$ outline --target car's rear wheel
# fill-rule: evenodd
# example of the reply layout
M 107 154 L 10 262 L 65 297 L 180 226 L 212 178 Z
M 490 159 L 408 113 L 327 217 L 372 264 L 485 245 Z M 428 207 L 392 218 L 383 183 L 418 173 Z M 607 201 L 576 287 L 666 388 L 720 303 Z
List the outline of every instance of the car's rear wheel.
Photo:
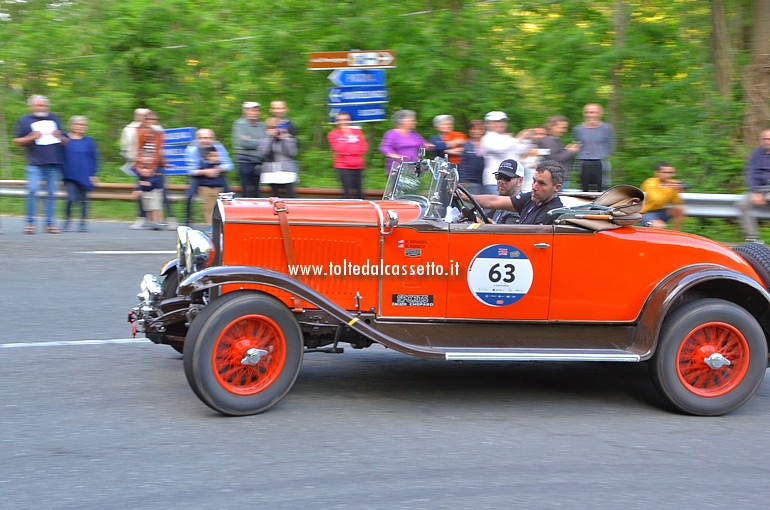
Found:
M 651 363 L 653 381 L 663 396 L 677 409 L 688 414 L 707 416 L 721 415 L 733 411 L 750 399 L 763 381 L 767 362 L 767 345 L 763 331 L 757 320 L 744 309 L 733 303 L 717 299 L 703 299 L 683 306 L 666 319 L 662 328 L 656 352 Z
M 264 412 L 280 401 L 291 389 L 299 372 L 303 355 L 302 335 L 298 323 L 283 303 L 269 296 L 252 292 L 236 292 L 217 300 L 206 308 L 193 321 L 185 343 L 184 356 L 184 368 L 187 379 L 194 392 L 206 405 L 223 414 L 237 416 Z

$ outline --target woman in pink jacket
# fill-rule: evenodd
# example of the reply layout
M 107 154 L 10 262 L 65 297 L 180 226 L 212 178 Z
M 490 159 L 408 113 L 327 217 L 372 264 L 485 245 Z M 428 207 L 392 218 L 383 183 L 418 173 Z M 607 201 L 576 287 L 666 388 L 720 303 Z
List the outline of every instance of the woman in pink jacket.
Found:
M 360 128 L 351 126 L 351 116 L 345 112 L 340 112 L 335 119 L 337 127 L 328 134 L 328 139 L 333 152 L 333 165 L 337 172 L 340 181 L 343 187 L 344 198 L 363 198 L 362 185 L 362 175 L 365 164 L 364 156 L 368 149 L 368 145 Z

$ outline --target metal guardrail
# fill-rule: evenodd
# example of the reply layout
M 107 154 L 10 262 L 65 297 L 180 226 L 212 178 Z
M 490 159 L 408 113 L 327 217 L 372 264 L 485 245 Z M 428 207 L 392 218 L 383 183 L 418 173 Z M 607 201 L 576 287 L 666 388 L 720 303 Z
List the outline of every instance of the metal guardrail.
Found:
M 741 214 L 737 204 L 745 196 L 741 194 L 716 194 L 682 193 L 679 195 L 683 198 L 687 216 L 705 218 L 720 218 L 737 219 Z M 131 183 L 97 183 L 94 190 L 88 196 L 94 200 L 113 200 L 132 201 L 131 192 L 136 186 Z M 342 190 L 331 188 L 296 188 L 297 196 L 303 198 L 338 198 L 342 196 Z M 8 196 L 23 197 L 27 196 L 26 181 L 22 180 L 0 180 L 0 196 Z M 166 184 L 171 202 L 178 202 L 186 200 L 187 184 Z M 368 199 L 380 199 L 383 194 L 383 190 L 364 190 L 364 196 Z M 594 198 L 599 193 L 583 193 L 576 190 L 565 190 L 565 194 L 587 198 Z M 770 219 L 770 207 L 766 208 L 757 208 L 754 213 L 759 219 Z M 262 187 L 262 196 L 270 196 L 270 187 Z M 66 198 L 66 193 L 60 189 L 57 193 L 58 198 Z M 237 194 L 241 191 L 240 185 L 230 186 Z M 40 191 L 38 196 L 44 196 L 44 192 Z

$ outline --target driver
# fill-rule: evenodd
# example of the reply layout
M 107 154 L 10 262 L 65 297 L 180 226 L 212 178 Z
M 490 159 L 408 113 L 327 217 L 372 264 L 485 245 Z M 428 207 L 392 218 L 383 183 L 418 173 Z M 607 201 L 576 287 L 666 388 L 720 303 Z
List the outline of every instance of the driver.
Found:
M 505 210 L 518 212 L 520 216 L 518 224 L 553 224 L 557 217 L 548 214 L 548 211 L 559 208 L 563 206 L 558 194 L 563 184 L 566 172 L 559 162 L 551 160 L 545 160 L 536 167 L 531 192 L 512 196 L 484 195 L 472 195 L 481 207 L 487 209 Z

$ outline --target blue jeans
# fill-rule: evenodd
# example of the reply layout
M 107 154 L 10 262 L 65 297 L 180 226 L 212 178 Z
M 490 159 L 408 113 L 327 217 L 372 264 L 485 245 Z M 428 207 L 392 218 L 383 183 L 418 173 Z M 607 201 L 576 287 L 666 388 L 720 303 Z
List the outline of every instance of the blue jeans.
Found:
M 27 165 L 26 170 L 28 185 L 27 224 L 34 224 L 36 213 L 37 199 L 36 195 L 40 187 L 42 179 L 47 182 L 47 195 L 45 205 L 46 221 L 48 226 L 52 226 L 53 222 L 55 201 L 55 194 L 58 183 L 61 177 L 62 169 L 60 165 Z

